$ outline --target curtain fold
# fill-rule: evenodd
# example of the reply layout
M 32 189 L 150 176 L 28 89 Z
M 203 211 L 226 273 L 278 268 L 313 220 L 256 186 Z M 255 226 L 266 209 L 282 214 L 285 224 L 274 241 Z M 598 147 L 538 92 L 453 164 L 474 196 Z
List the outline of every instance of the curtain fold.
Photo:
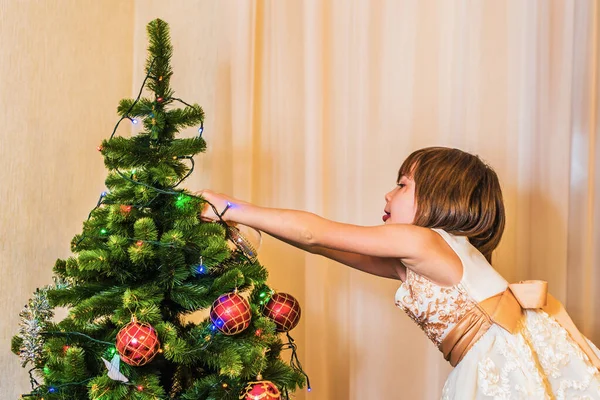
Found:
M 598 95 L 599 91 L 598 72 L 598 23 L 599 9 L 596 2 L 577 2 L 573 14 L 574 26 L 572 40 L 573 49 L 572 58 L 572 83 L 570 137 L 571 142 L 569 172 L 570 177 L 568 209 L 564 210 L 567 214 L 568 238 L 567 307 L 579 329 L 597 344 L 600 340 L 600 319 L 597 314 L 600 309 L 600 164 L 600 142 L 598 114 Z

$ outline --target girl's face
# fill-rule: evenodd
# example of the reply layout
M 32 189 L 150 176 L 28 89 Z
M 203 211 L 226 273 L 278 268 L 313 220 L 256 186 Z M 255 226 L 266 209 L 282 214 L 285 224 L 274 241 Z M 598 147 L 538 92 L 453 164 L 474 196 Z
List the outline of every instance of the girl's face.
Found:
M 416 211 L 415 194 L 415 183 L 413 179 L 403 175 L 395 188 L 385 195 L 386 205 L 384 211 L 385 213 L 382 218 L 385 224 L 392 223 L 398 223 L 411 224 L 413 223 Z

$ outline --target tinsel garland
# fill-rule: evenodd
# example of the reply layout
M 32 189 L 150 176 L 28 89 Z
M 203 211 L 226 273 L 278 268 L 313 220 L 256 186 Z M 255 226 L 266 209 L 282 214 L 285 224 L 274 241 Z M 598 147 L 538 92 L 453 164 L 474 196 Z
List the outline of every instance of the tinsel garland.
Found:
M 19 356 L 21 360 L 21 364 L 24 368 L 30 362 L 35 366 L 37 361 L 42 355 L 44 340 L 43 332 L 44 333 L 50 320 L 54 315 L 48 300 L 47 293 L 50 286 L 36 289 L 33 295 L 19 315 L 21 319 L 18 336 L 22 339 Z
M 48 291 L 52 289 L 62 289 L 70 286 L 70 282 L 64 279 L 56 277 L 53 277 L 54 284 L 46 286 L 42 288 L 37 288 L 19 315 L 21 319 L 19 331 L 17 335 L 22 341 L 19 351 L 19 355 L 22 367 L 25 367 L 29 362 L 35 366 L 38 360 L 42 356 L 42 351 L 45 341 L 44 335 L 49 321 L 55 316 L 50 305 L 47 295 Z

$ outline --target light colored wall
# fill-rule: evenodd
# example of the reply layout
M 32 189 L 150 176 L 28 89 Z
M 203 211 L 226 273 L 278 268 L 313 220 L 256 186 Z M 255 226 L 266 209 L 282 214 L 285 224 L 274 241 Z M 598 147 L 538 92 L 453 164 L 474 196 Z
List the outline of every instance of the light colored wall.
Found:
M 102 139 L 109 136 L 116 121 L 116 109 L 119 99 L 131 96 L 134 2 L 115 0 L 0 0 L 0 311 L 0 400 L 14 399 L 30 390 L 26 371 L 20 368 L 18 358 L 10 352 L 10 339 L 17 332 L 19 319 L 18 314 L 35 288 L 51 283 L 52 267 L 56 259 L 69 256 L 71 237 L 80 231 L 82 222 L 93 207 L 104 187 L 105 172 L 102 159 L 96 149 Z

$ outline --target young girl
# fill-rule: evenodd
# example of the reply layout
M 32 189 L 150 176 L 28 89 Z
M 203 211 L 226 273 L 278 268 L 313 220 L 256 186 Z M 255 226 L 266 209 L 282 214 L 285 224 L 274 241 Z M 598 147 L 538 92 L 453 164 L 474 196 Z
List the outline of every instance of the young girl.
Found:
M 530 281 L 509 285 L 490 265 L 492 253 L 501 239 L 505 222 L 504 206 L 498 178 L 494 171 L 477 157 L 456 149 L 435 147 L 418 150 L 406 158 L 399 171 L 396 187 L 385 195 L 386 205 L 381 226 L 366 227 L 334 222 L 308 212 L 260 207 L 206 190 L 200 194 L 213 206 L 206 205 L 200 214 L 204 220 L 215 221 L 221 216 L 223 220 L 250 226 L 304 250 L 324 256 L 365 272 L 402 281 L 395 298 L 396 302 L 424 331 L 454 367 L 443 388 L 443 399 L 600 399 L 600 351 L 578 331 L 560 304 L 546 292 L 546 282 Z

